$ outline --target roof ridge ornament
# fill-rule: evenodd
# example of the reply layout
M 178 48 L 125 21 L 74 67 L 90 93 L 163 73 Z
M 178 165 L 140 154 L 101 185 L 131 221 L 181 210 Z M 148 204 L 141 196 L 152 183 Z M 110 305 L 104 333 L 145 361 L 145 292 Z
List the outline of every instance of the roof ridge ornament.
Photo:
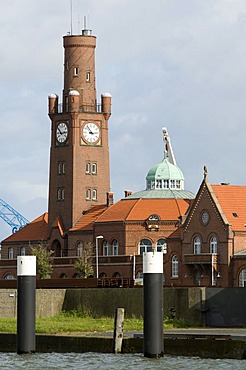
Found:
M 207 165 L 204 165 L 204 180 L 207 180 L 208 172 L 208 170 Z

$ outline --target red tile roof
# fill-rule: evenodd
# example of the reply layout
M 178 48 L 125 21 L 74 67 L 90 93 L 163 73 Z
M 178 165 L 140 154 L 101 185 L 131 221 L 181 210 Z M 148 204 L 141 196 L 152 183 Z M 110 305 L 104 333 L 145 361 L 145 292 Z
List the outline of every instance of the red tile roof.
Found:
M 229 223 L 234 231 L 246 231 L 246 227 L 244 226 L 246 223 L 246 186 L 224 185 L 211 185 L 213 191 L 218 201 L 221 208 Z
M 182 199 L 123 199 L 110 207 L 100 216 L 98 217 L 97 222 L 105 222 L 120 221 L 124 220 L 127 221 L 131 221 L 146 220 L 150 215 L 155 214 L 159 216 L 161 220 L 177 220 L 179 216 L 185 214 L 189 206 L 188 202 Z
M 3 240 L 2 243 L 32 241 L 40 241 L 45 240 L 47 239 L 48 223 L 48 213 L 45 213 L 40 216 L 15 233 Z
M 128 199 L 123 199 L 109 207 L 105 205 L 92 206 L 89 210 L 84 213 L 74 227 L 70 229 L 70 231 L 87 230 L 93 230 L 93 223 L 97 222 L 132 221 L 145 220 L 152 214 L 157 214 L 163 220 L 178 220 L 178 217 L 185 214 L 189 205 L 186 200 L 178 199 Z
M 86 230 L 93 230 L 93 224 L 98 218 L 108 207 L 105 205 L 99 205 L 97 206 L 92 206 L 85 212 L 83 214 L 74 227 L 71 228 L 70 231 L 76 231 L 85 229 Z

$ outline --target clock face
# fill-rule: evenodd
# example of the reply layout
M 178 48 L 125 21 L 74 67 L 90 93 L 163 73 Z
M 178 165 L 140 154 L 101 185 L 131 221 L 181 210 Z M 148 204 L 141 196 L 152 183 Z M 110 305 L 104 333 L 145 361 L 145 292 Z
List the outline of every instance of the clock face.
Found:
M 63 143 L 67 140 L 68 134 L 68 128 L 66 124 L 67 123 L 62 122 L 60 123 L 59 123 L 56 129 L 56 138 L 59 143 Z
M 94 123 L 88 123 L 84 125 L 82 133 L 83 134 L 83 138 L 89 143 L 95 143 L 99 140 L 100 134 L 100 130 L 98 126 Z

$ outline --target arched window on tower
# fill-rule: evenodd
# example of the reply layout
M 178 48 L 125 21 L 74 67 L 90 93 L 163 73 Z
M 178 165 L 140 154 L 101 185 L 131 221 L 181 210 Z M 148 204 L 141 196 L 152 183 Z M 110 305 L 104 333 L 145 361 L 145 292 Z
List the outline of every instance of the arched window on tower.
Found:
M 91 190 L 90 189 L 86 189 L 86 200 L 90 200 L 91 198 Z

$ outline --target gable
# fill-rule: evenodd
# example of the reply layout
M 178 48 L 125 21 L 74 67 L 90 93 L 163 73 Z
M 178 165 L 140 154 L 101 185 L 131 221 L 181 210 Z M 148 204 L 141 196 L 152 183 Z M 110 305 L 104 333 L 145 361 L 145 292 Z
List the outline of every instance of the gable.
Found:
M 190 231 L 198 233 L 203 233 L 205 229 L 209 226 L 210 230 L 212 224 L 212 229 L 217 230 L 221 229 L 226 230 L 227 226 L 229 223 L 225 214 L 214 192 L 210 184 L 205 180 L 204 180 L 201 185 L 193 203 L 182 226 L 183 231 L 187 233 L 190 228 Z M 202 221 L 202 216 L 205 211 L 208 216 L 208 223 Z

